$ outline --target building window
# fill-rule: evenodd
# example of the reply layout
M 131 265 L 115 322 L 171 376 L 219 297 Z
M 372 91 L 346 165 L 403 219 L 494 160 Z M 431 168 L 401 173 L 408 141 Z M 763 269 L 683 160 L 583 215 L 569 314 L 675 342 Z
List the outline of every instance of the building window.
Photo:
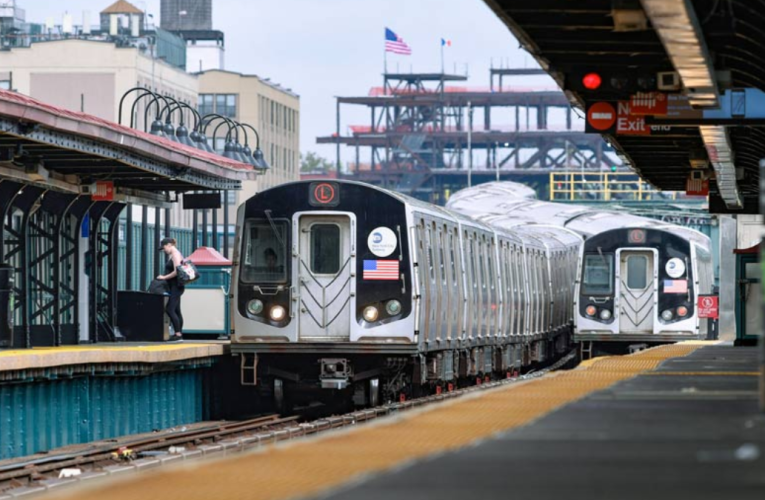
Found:
M 0 80 L 0 89 L 5 90 L 11 90 L 11 81 L 9 80 Z
M 213 99 L 214 95 L 212 94 L 199 94 L 198 107 L 199 114 L 203 116 L 214 113 Z
M 216 112 L 221 115 L 226 117 L 235 118 L 237 114 L 237 95 L 233 94 L 216 94 Z
M 221 196 L 221 202 L 222 204 L 226 202 L 226 197 L 225 193 L 227 193 L 228 202 L 229 206 L 236 206 L 237 200 L 237 192 L 233 190 L 230 190 L 226 191 L 222 191 L 220 192 Z

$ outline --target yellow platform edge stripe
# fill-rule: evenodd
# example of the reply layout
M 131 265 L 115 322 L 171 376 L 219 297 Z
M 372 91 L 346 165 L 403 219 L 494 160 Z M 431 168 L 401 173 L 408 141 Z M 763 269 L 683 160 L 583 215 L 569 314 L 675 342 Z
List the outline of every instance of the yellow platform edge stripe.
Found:
M 224 355 L 227 351 L 227 345 L 222 343 L 173 343 L 163 344 L 156 344 L 121 346 L 111 345 L 68 346 L 43 348 L 0 350 L 0 372 L 5 371 L 33 369 L 42 369 L 51 367 L 73 365 L 108 363 L 156 363 Z
M 304 497 L 329 491 L 368 475 L 388 470 L 418 459 L 458 449 L 508 430 L 528 424 L 565 405 L 624 380 L 654 369 L 664 360 L 684 356 L 707 344 L 691 343 L 661 346 L 628 356 L 596 359 L 585 368 L 556 373 L 534 380 L 500 387 L 348 429 L 277 445 L 216 460 L 201 460 L 164 468 L 158 471 L 77 488 L 52 497 L 69 500 L 133 500 L 137 499 L 190 500 L 230 499 L 272 500 Z

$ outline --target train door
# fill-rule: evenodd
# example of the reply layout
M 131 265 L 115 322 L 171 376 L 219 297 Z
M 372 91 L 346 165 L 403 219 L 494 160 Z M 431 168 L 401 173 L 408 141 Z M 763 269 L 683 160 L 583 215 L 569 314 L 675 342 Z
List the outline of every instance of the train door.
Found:
M 304 215 L 299 218 L 298 227 L 299 235 L 297 239 L 299 245 L 296 260 L 300 302 L 299 313 L 299 326 L 300 338 L 347 340 L 350 334 L 353 311 L 352 297 L 355 291 L 355 284 L 352 277 L 352 272 L 355 267 L 355 257 L 352 243 L 355 239 L 355 225 L 348 215 Z
M 655 305 L 657 286 L 657 282 L 655 274 L 655 266 L 658 259 L 654 251 L 650 250 L 623 250 L 616 252 L 620 263 L 618 284 L 619 310 L 619 333 L 634 333 L 654 334 L 654 321 L 656 316 Z

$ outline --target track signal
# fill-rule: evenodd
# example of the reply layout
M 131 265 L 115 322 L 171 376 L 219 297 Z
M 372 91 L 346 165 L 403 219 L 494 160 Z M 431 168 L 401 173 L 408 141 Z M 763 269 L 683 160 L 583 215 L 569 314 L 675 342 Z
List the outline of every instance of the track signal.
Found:
M 592 72 L 585 75 L 582 79 L 582 83 L 585 88 L 589 90 L 596 90 L 602 85 L 602 78 L 598 73 Z

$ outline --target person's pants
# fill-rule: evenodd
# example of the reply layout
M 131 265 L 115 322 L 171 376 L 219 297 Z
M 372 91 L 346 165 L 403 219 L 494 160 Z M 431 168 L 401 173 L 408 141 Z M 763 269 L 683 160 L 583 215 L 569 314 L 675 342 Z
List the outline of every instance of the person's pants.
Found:
M 183 330 L 183 319 L 181 309 L 181 297 L 183 293 L 183 289 L 172 287 L 170 290 L 170 295 L 166 307 L 166 311 L 169 317 L 175 334 L 181 334 Z

